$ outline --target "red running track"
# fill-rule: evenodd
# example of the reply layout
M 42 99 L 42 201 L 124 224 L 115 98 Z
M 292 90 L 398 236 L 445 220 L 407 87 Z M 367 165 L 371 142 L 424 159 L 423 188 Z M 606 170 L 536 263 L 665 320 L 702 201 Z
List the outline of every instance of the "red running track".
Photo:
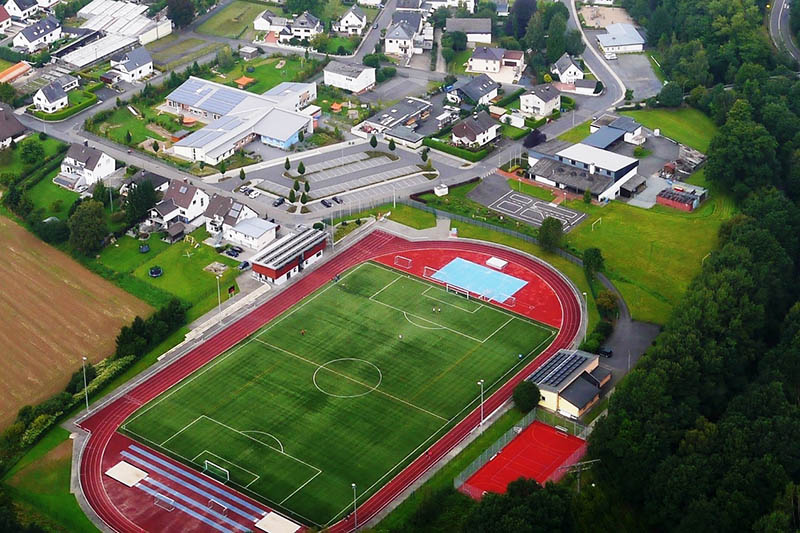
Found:
M 106 404 L 86 418 L 79 421 L 78 425 L 90 433 L 81 457 L 80 480 L 84 495 L 89 504 L 110 529 L 121 532 L 141 532 L 147 530 L 133 522 L 113 504 L 103 485 L 103 457 L 109 442 L 121 424 L 142 405 L 148 402 L 252 333 L 340 273 L 362 262 L 385 254 L 422 249 L 445 249 L 470 252 L 482 252 L 524 266 L 541 277 L 556 293 L 562 308 L 561 328 L 549 347 L 484 402 L 485 412 L 492 413 L 510 397 L 515 385 L 532 372 L 559 349 L 568 347 L 579 333 L 581 321 L 581 305 L 577 295 L 570 286 L 556 271 L 526 255 L 490 245 L 456 240 L 413 242 L 381 232 L 376 231 L 295 283 L 281 293 L 132 389 L 126 394 Z M 364 523 L 376 515 L 462 440 L 480 423 L 480 409 L 476 408 L 430 448 L 396 476 L 358 508 L 359 523 Z M 330 528 L 333 533 L 353 530 L 353 517 L 341 521 Z

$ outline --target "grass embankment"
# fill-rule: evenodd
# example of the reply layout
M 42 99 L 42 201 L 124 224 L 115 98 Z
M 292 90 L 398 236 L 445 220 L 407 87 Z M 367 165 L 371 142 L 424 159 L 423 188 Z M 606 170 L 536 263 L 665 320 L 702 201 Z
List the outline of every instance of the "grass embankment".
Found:
M 622 114 L 631 117 L 648 129 L 659 128 L 662 135 L 700 151 L 706 153 L 712 138 L 717 131 L 717 127 L 709 117 L 697 109 L 686 107 L 676 109 L 663 109 L 623 111 Z
M 227 38 L 236 39 L 243 37 L 252 37 L 256 35 L 253 26 L 253 21 L 257 15 L 266 9 L 266 5 L 259 3 L 253 3 L 236 0 L 230 4 L 199 26 L 198 32 Z M 253 35 L 243 35 L 247 33 Z
M 716 247 L 718 230 L 721 224 L 735 213 L 734 203 L 728 196 L 711 190 L 710 198 L 693 213 L 686 213 L 663 206 L 644 209 L 613 201 L 605 207 L 585 204 L 579 201 L 568 201 L 565 206 L 588 213 L 588 219 L 566 236 L 566 242 L 580 250 L 592 247 L 600 247 L 605 259 L 606 271 L 627 302 L 634 319 L 663 324 L 667 321 L 672 308 L 682 296 L 691 280 L 700 270 L 703 257 Z M 693 181 L 704 181 L 701 170 Z M 592 231 L 592 222 L 601 219 Z

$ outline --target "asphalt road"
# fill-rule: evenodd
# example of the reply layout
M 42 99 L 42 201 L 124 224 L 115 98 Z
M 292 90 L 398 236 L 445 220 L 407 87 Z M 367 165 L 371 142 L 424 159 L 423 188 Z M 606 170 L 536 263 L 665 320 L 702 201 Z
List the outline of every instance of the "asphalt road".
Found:
M 777 48 L 786 50 L 792 56 L 794 60 L 800 63 L 800 51 L 792 36 L 789 22 L 790 14 L 790 9 L 789 0 L 775 0 L 770 13 L 769 30 L 773 42 Z

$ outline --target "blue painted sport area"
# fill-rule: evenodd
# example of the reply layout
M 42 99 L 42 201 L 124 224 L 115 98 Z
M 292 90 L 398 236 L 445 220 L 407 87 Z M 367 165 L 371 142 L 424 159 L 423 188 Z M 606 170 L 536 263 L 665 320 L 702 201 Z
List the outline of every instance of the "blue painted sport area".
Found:
M 527 281 L 511 276 L 485 266 L 460 258 L 456 258 L 440 269 L 431 277 L 435 280 L 467 290 L 474 294 L 478 294 L 499 302 L 503 302 L 514 295 L 518 291 L 527 284 Z

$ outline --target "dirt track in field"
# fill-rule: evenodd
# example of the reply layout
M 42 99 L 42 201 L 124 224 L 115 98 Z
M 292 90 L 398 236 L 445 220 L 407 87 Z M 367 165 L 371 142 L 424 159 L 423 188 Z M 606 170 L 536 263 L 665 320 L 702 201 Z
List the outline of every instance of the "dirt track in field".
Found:
M 0 391 L 0 429 L 11 422 L 19 408 L 27 404 L 33 404 L 63 390 L 71 374 L 81 366 L 81 357 L 85 355 L 92 361 L 101 360 L 112 353 L 120 327 L 130 322 L 135 315 L 147 316 L 151 311 L 150 306 L 88 270 L 65 254 L 46 244 L 8 218 L 0 217 Z

